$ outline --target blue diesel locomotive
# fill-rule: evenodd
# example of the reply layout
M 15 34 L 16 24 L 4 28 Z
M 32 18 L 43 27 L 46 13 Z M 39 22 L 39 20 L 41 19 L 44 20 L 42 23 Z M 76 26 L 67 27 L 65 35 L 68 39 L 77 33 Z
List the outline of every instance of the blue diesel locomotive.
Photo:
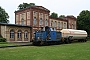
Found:
M 61 36 L 62 36 L 61 32 L 55 32 L 57 31 L 53 28 L 51 28 L 47 26 L 46 27 L 39 31 L 37 31 L 34 33 L 34 37 L 33 44 L 36 45 L 45 45 L 55 43 L 60 43 L 61 41 Z

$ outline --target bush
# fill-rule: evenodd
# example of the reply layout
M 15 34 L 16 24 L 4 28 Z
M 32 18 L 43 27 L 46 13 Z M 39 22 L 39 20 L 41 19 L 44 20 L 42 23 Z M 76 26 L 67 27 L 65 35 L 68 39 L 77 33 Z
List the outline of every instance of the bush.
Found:
M 4 38 L 0 38 L 0 42 L 6 42 L 6 39 Z
M 0 34 L 0 38 L 4 38 L 1 36 Z

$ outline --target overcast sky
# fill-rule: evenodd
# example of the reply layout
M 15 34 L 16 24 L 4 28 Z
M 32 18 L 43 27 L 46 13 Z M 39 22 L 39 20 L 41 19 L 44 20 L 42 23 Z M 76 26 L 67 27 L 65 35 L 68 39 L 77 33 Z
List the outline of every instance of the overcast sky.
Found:
M 15 20 L 15 13 L 14 15 L 15 10 L 17 10 L 19 4 L 22 4 L 23 2 L 28 3 L 35 3 L 35 5 L 42 6 L 50 10 L 50 13 L 54 12 L 58 14 L 59 15 L 63 15 L 68 16 L 66 15 L 71 15 L 75 16 L 75 17 L 79 15 L 79 13 L 83 10 L 89 10 L 90 12 L 90 0 L 0 0 L 0 5 L 4 10 L 5 8 L 5 11 L 9 14 L 10 18 L 9 19 L 10 23 L 14 24 Z

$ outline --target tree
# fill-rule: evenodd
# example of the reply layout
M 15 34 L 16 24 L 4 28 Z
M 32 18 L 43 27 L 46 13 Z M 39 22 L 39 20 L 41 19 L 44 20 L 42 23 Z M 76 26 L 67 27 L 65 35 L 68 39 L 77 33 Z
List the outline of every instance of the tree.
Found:
M 79 16 L 77 16 L 77 29 L 86 30 L 90 36 L 90 11 L 86 10 L 82 10 L 84 11 L 80 12 Z
M 51 13 L 50 17 L 57 18 L 58 18 L 58 14 L 54 12 L 52 13 Z
M 59 18 L 64 18 L 66 16 L 64 15 L 60 15 Z
M 35 3 L 28 3 L 30 4 L 26 3 L 22 3 L 24 4 L 20 4 L 18 7 L 19 10 L 32 6 L 35 6 Z
M 0 22 L 3 23 L 9 23 L 9 19 L 8 21 L 9 17 L 7 12 L 6 14 L 6 12 L 0 5 Z

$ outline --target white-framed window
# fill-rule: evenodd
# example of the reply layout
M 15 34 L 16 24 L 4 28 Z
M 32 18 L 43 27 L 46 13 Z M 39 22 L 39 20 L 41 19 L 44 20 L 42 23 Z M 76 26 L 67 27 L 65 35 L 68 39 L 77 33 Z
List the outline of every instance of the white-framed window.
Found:
M 55 20 L 54 27 L 58 27 L 56 26 L 57 24 L 57 22 Z
M 42 17 L 42 13 L 40 13 L 40 17 Z
M 14 30 L 10 30 L 10 38 L 14 38 Z
M 24 38 L 28 38 L 28 31 L 25 31 L 24 34 Z
M 60 22 L 58 22 L 58 28 L 60 28 Z
M 63 22 L 61 22 L 61 29 L 63 29 Z
M 42 18 L 40 18 L 40 25 L 44 24 L 43 23 Z
M 21 17 L 24 18 L 24 14 L 22 13 Z
M 24 25 L 24 19 L 22 17 L 22 21 L 21 19 L 22 22 L 22 25 Z
M 64 23 L 64 29 L 66 29 L 66 23 Z
M 74 29 L 76 29 L 76 24 L 74 24 Z
M 48 15 L 46 13 L 46 19 L 48 19 Z
M 51 27 L 53 27 L 53 21 L 51 21 Z
M 69 23 L 69 28 L 71 28 L 71 25 Z
M 19 30 L 17 35 L 19 35 L 16 37 L 21 38 L 22 37 L 22 33 L 21 30 Z
M 36 16 L 36 12 L 34 12 L 34 16 Z
M 48 26 L 48 20 L 46 18 L 45 22 L 45 26 Z
M 36 17 L 34 17 L 33 23 L 35 26 L 37 22 L 36 21 Z

